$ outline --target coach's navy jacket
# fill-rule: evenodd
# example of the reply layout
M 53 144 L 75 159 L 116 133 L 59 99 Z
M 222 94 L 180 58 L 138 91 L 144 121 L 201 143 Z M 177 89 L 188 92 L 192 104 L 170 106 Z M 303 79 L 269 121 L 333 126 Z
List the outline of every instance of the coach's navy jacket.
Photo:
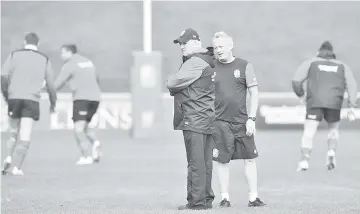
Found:
M 188 130 L 205 134 L 213 134 L 213 123 L 215 116 L 214 102 L 215 100 L 215 85 L 213 79 L 214 72 L 212 68 L 214 59 L 212 53 L 205 49 L 200 52 L 189 56 L 182 64 L 178 72 L 170 76 L 167 81 L 167 87 L 174 98 L 174 117 L 173 124 L 175 130 Z

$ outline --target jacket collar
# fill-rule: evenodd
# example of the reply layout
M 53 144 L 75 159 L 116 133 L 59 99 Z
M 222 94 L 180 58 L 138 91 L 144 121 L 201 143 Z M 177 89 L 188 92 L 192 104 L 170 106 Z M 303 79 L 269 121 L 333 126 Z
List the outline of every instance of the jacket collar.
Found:
M 203 48 L 201 48 L 199 49 L 192 54 L 187 56 L 184 56 L 182 57 L 183 61 L 184 62 L 196 54 L 205 54 L 211 56 L 213 56 L 214 55 L 212 50 L 207 49 Z
M 317 56 L 318 57 L 326 59 L 336 59 L 336 55 L 331 51 L 327 50 L 320 50 Z
M 37 51 L 38 50 L 37 46 L 29 44 L 28 44 L 24 46 L 24 49 L 32 50 Z

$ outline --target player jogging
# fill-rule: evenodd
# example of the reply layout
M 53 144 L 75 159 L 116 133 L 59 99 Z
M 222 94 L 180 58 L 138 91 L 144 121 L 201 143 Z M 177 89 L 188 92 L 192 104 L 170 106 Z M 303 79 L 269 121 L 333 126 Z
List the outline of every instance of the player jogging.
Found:
M 68 82 L 71 90 L 72 90 L 73 104 L 73 116 L 75 136 L 82 155 L 76 164 L 81 165 L 91 164 L 94 162 L 98 162 L 100 158 L 100 154 L 99 150 L 100 146 L 100 142 L 96 137 L 94 130 L 88 126 L 97 110 L 99 105 L 101 93 L 99 81 L 94 64 L 87 58 L 78 54 L 76 45 L 72 44 L 66 44 L 61 47 L 61 56 L 65 63 L 62 68 L 60 73 L 55 82 L 56 89 L 59 90 Z M 89 146 L 88 141 L 90 141 L 92 145 L 92 154 L 90 154 L 88 147 Z
M 243 59 L 234 57 L 232 52 L 233 46 L 233 39 L 223 32 L 217 32 L 213 38 L 213 45 L 216 58 L 215 63 L 215 109 L 216 113 L 215 130 L 213 137 L 215 143 L 215 147 L 213 151 L 213 158 L 217 163 L 217 172 L 219 180 L 222 200 L 219 207 L 230 207 L 229 188 L 229 164 L 230 160 L 243 159 L 245 164 L 245 174 L 249 188 L 249 207 L 258 207 L 266 205 L 258 198 L 257 183 L 257 169 L 255 159 L 258 155 L 254 139 L 256 114 L 258 106 L 258 85 L 252 64 Z M 247 91 L 250 95 L 250 108 L 248 115 L 246 105 Z
M 334 169 L 336 165 L 335 155 L 339 137 L 340 114 L 344 97 L 345 90 L 349 96 L 348 101 L 350 109 L 348 113 L 348 119 L 351 121 L 355 120 L 355 113 L 354 108 L 356 104 L 357 92 L 357 84 L 349 67 L 341 61 L 336 60 L 336 56 L 333 51 L 333 47 L 330 42 L 326 41 L 322 43 L 317 56 L 302 63 L 295 73 L 292 83 L 295 94 L 306 102 L 306 119 L 304 125 L 304 129 L 301 144 L 301 156 L 297 170 L 302 171 L 309 169 L 309 160 L 313 144 L 313 139 L 316 133 L 319 124 L 324 118 L 328 125 L 328 149 L 326 163 L 328 170 Z M 307 79 L 307 87 L 306 94 L 303 88 L 303 84 Z
M 56 92 L 53 80 L 53 72 L 50 60 L 42 53 L 38 51 L 39 37 L 34 33 L 28 33 L 25 37 L 24 42 L 25 44 L 23 49 L 17 50 L 11 53 L 6 60 L 3 66 L 1 77 L 1 88 L 3 96 L 8 105 L 9 127 L 10 137 L 7 142 L 7 155 L 3 167 L 2 174 L 6 175 L 9 171 L 14 175 L 23 175 L 22 166 L 26 155 L 30 145 L 32 129 L 34 121 L 38 121 L 40 117 L 40 111 L 39 102 L 43 85 L 45 80 L 47 90 L 51 105 L 51 111 L 54 110 L 56 103 Z

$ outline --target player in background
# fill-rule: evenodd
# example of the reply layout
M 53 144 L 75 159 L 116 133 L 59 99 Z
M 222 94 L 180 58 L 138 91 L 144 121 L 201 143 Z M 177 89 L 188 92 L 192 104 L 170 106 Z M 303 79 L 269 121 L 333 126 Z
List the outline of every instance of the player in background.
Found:
M 355 120 L 355 113 L 354 109 L 356 105 L 357 93 L 357 85 L 351 70 L 347 65 L 340 61 L 336 60 L 336 56 L 333 51 L 333 46 L 328 40 L 322 43 L 317 56 L 302 63 L 298 68 L 293 78 L 292 83 L 293 89 L 296 95 L 306 103 L 306 117 L 303 134 L 301 142 L 301 156 L 297 170 L 304 171 L 309 168 L 309 160 L 313 144 L 313 139 L 317 131 L 318 126 L 324 117 L 328 125 L 328 149 L 326 163 L 328 170 L 334 169 L 336 165 L 335 155 L 339 138 L 339 134 L 340 114 L 343 102 L 345 90 L 348 92 L 348 102 L 350 109 L 348 113 L 348 119 L 351 121 Z M 305 93 L 303 84 L 307 79 L 307 89 Z
M 222 200 L 219 207 L 230 207 L 229 188 L 229 164 L 230 160 L 243 159 L 245 166 L 245 174 L 249 188 L 249 207 L 258 207 L 266 205 L 258 198 L 257 183 L 257 168 L 255 160 L 258 155 L 254 139 L 256 114 L 258 106 L 258 85 L 252 64 L 243 59 L 234 57 L 232 52 L 233 46 L 233 39 L 224 32 L 217 32 L 213 37 L 213 45 L 216 58 L 215 63 L 215 110 L 216 114 L 215 129 L 213 136 L 215 147 L 213 151 L 213 160 L 217 162 L 216 166 L 219 180 Z M 247 92 L 249 92 L 250 97 L 249 110 L 249 114 L 247 111 Z
M 10 137 L 7 142 L 7 153 L 2 172 L 4 175 L 10 172 L 14 175 L 23 175 L 22 166 L 30 145 L 33 123 L 39 120 L 40 116 L 40 108 L 39 103 L 44 82 L 45 82 L 51 105 L 49 110 L 53 111 L 56 104 L 56 92 L 53 81 L 53 70 L 50 61 L 46 55 L 38 51 L 39 37 L 34 33 L 27 33 L 24 39 L 24 48 L 11 53 L 5 61 L 2 71 L 1 78 L 1 86 L 2 94 L 8 106 L 9 126 Z
M 94 65 L 92 61 L 78 53 L 76 44 L 66 44 L 61 47 L 61 56 L 65 63 L 62 68 L 60 73 L 55 82 L 56 90 L 60 90 L 68 82 L 71 90 L 72 90 L 73 104 L 73 116 L 75 137 L 82 155 L 76 164 L 81 165 L 91 164 L 100 160 L 100 142 L 97 138 L 93 129 L 88 126 L 97 111 L 100 102 L 101 92 L 99 84 L 99 79 Z M 92 147 L 92 153 L 88 150 L 90 140 Z

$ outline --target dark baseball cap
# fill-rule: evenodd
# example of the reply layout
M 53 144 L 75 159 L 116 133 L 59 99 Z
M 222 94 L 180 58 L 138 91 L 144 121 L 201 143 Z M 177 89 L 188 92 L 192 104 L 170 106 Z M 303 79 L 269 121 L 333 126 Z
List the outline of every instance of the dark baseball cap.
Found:
M 200 39 L 199 35 L 194 29 L 190 28 L 189 28 L 185 30 L 181 33 L 181 34 L 179 38 L 178 38 L 173 41 L 175 44 L 180 43 L 186 43 L 191 40 L 196 40 L 200 41 Z

